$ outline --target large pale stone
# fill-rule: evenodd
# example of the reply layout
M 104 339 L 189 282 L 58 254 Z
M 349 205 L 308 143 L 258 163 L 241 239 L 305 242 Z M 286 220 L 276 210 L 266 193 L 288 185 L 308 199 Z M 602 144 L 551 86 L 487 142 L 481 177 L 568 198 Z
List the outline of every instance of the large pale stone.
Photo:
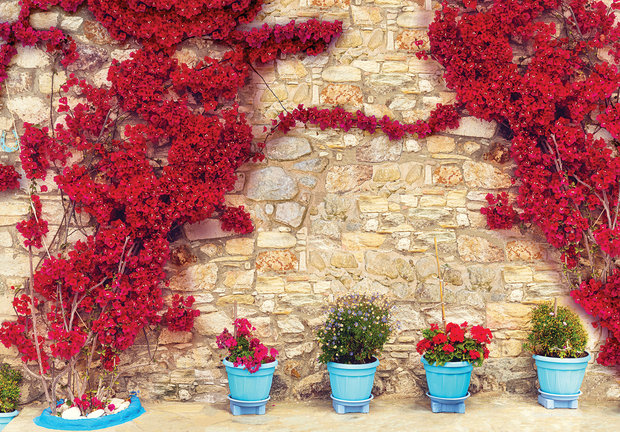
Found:
M 366 269 L 369 273 L 382 276 L 386 276 L 393 280 L 399 276 L 398 270 L 394 264 L 393 265 L 392 259 L 389 254 L 385 253 L 379 253 L 372 251 L 368 251 L 366 254 Z
M 265 248 L 288 248 L 296 246 L 296 238 L 289 233 L 273 231 L 269 231 L 267 232 L 259 232 L 257 239 L 257 246 Z
M 345 248 L 352 251 L 377 248 L 385 242 L 386 236 L 381 234 L 366 232 L 351 232 L 351 233 L 342 233 L 342 243 Z
M 288 317 L 281 319 L 280 318 L 277 322 L 278 327 L 282 333 L 302 333 L 305 329 L 303 324 L 297 317 L 293 316 L 288 316 Z
M 427 137 L 427 148 L 430 153 L 449 153 L 455 151 L 455 141 L 453 138 L 444 136 L 437 135 L 434 135 Z
M 284 79 L 290 79 L 301 78 L 305 77 L 308 73 L 304 65 L 299 59 L 295 58 L 284 60 L 277 60 L 276 65 L 277 71 L 280 77 Z
M 512 185 L 511 178 L 509 174 L 504 173 L 494 166 L 483 162 L 466 161 L 463 165 L 463 175 L 468 186 L 473 187 L 477 187 L 489 189 L 494 189 L 507 188 Z
M 22 97 L 17 97 L 9 99 L 7 106 L 12 113 L 16 115 L 24 121 L 34 124 L 40 124 L 49 120 L 49 104 L 44 100 L 40 98 L 32 96 L 26 96 Z
M 84 19 L 80 17 L 66 16 L 67 17 L 63 17 L 60 26 L 60 28 L 67 31 L 74 32 L 78 31 L 82 24 L 84 20 Z
M 84 72 L 89 71 L 94 72 L 99 70 L 103 65 L 103 64 L 109 60 L 107 51 L 103 48 L 90 45 L 80 44 L 77 48 L 77 53 L 79 54 L 79 58 L 67 67 L 68 72 Z M 90 79 L 96 78 L 94 77 L 100 73 L 98 73 Z M 105 77 L 98 77 L 100 78 L 106 78 Z
M 0 231 L 0 247 L 11 247 L 12 245 L 12 239 L 10 233 L 5 231 Z
M 210 336 L 215 336 L 220 334 L 226 328 L 232 331 L 232 319 L 223 312 L 220 311 L 206 314 L 202 314 L 195 319 L 195 328 L 199 334 Z
M 344 166 L 334 166 L 329 169 L 327 173 L 325 189 L 329 192 L 345 192 L 350 191 L 356 188 L 366 181 L 370 180 L 372 176 L 372 167 L 360 165 L 348 165 Z
M 238 304 L 244 304 L 248 305 L 250 304 L 254 304 L 255 300 L 253 296 L 248 294 L 239 294 L 235 295 L 229 295 L 221 296 L 216 302 L 218 306 L 237 303 Z
M 351 9 L 353 21 L 356 25 L 373 25 L 378 23 L 383 20 L 382 12 L 383 12 L 382 8 L 376 7 L 363 7 L 351 6 Z
M 304 216 L 306 208 L 296 202 L 292 201 L 285 202 L 276 204 L 276 209 L 274 217 L 276 221 L 290 226 L 296 228 L 300 226 L 303 221 Z
M 309 3 L 310 6 L 314 6 L 322 8 L 327 8 L 338 7 L 345 8 L 349 6 L 350 2 L 350 0 L 310 0 Z
M 543 259 L 544 255 L 544 250 L 540 244 L 529 241 L 519 240 L 508 242 L 506 248 L 507 256 L 510 261 L 537 261 Z
M 274 251 L 266 251 L 259 254 L 256 260 L 256 269 L 260 272 L 267 272 L 271 271 L 280 272 L 284 272 L 297 269 L 298 263 L 298 258 L 291 250 L 276 250 Z
M 218 268 L 216 264 L 212 263 L 195 265 L 183 270 L 170 278 L 170 289 L 177 291 L 210 291 L 214 289 L 217 278 Z
M 350 66 L 332 66 L 325 69 L 322 74 L 323 79 L 328 82 L 342 82 L 361 81 L 361 70 L 357 68 Z
M 375 166 L 373 172 L 373 181 L 380 183 L 384 183 L 398 180 L 401 176 L 400 167 L 396 164 L 388 164 L 380 166 Z
M 396 39 L 396 45 L 397 49 L 410 51 L 415 52 L 423 50 L 427 50 L 430 48 L 430 44 L 426 29 L 422 30 L 405 30 L 399 33 Z M 422 41 L 422 45 L 420 47 L 415 43 L 418 41 Z
M 417 11 L 413 12 L 407 12 L 399 14 L 396 21 L 398 26 L 408 28 L 427 28 L 429 24 L 433 21 L 434 16 L 434 12 L 430 11 Z
M 491 138 L 495 135 L 495 131 L 497 126 L 496 122 L 489 122 L 472 117 L 465 117 L 460 119 L 459 127 L 455 129 L 448 129 L 446 133 L 463 136 L 485 138 Z
M 436 168 L 433 173 L 433 182 L 438 184 L 442 184 L 450 186 L 456 185 L 462 182 L 463 178 L 459 167 L 455 165 L 443 165 Z
M 346 30 L 337 38 L 336 45 L 337 48 L 355 48 L 359 47 L 363 44 L 363 40 L 360 31 L 356 30 Z
M 503 270 L 503 278 L 506 283 L 527 283 L 533 281 L 533 271 L 530 267 L 524 266 L 505 266 Z
M 298 192 L 298 187 L 294 179 L 280 167 L 268 167 L 255 171 L 251 172 L 247 181 L 247 197 L 253 200 L 285 200 L 290 199 L 296 196 Z
M 231 239 L 226 242 L 225 247 L 226 252 L 231 255 L 249 255 L 253 253 L 254 247 L 254 238 L 236 238 L 235 239 Z
M 158 344 L 162 345 L 187 343 L 191 342 L 192 338 L 192 331 L 171 331 L 167 328 L 163 328 L 158 338 Z
M 46 29 L 57 26 L 58 18 L 59 14 L 56 12 L 36 12 L 30 14 L 29 20 L 32 27 L 39 30 Z
M 253 285 L 255 273 L 254 270 L 233 270 L 225 273 L 224 281 L 223 282 L 226 287 L 230 287 L 234 289 L 249 289 Z
M 360 212 L 365 213 L 381 213 L 386 212 L 389 210 L 387 198 L 379 196 L 362 195 L 358 197 L 357 201 Z
M 363 103 L 363 93 L 360 87 L 348 84 L 330 84 L 321 90 L 321 99 L 322 103 L 330 105 L 353 105 L 357 106 Z
M 355 256 L 351 253 L 343 251 L 335 251 L 332 255 L 330 261 L 331 265 L 337 268 L 358 268 L 358 264 Z
M 6 0 L 0 3 L 0 22 L 8 22 L 12 23 L 18 19 L 20 10 L 20 5 L 18 0 L 10 1 Z
M 465 235 L 460 235 L 457 240 L 458 250 L 459 254 L 464 261 L 489 262 L 493 262 L 502 261 L 504 258 L 504 254 L 502 249 L 494 245 L 484 238 Z
M 14 254 L 10 252 L 4 252 L 0 254 L 0 274 L 4 276 L 19 276 L 24 277 L 29 275 L 29 261 L 27 256 L 25 255 Z
M 486 325 L 493 330 L 498 329 L 522 329 L 527 328 L 527 324 L 529 320 L 530 307 L 519 303 L 487 303 L 486 308 Z
M 60 71 L 53 75 L 53 88 L 52 85 L 52 72 L 43 73 L 39 75 L 39 91 L 44 94 L 57 93 L 62 85 L 66 82 L 66 74 L 64 71 Z
M 263 276 L 257 276 L 256 289 L 258 293 L 265 294 L 276 294 L 284 292 L 285 288 L 285 282 L 281 277 Z
M 328 159 L 324 158 L 314 158 L 310 159 L 296 163 L 293 167 L 293 169 L 306 172 L 317 172 L 315 173 L 323 172 L 329 163 Z
M 266 143 L 265 152 L 268 158 L 275 160 L 294 160 L 312 152 L 312 150 L 309 142 L 306 138 L 286 136 L 270 140 Z
M 402 153 L 402 140 L 398 140 L 390 141 L 388 137 L 383 135 L 370 139 L 370 140 L 360 145 L 356 149 L 356 156 L 357 160 L 365 162 L 376 162 L 395 161 L 399 159 Z

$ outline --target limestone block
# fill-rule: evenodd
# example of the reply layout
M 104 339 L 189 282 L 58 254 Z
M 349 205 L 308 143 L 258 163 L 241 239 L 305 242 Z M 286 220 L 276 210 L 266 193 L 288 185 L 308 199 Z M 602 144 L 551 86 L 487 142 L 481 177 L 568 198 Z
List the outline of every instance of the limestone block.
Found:
M 329 8 L 336 7 L 347 8 L 350 4 L 350 0 L 309 0 L 309 6 L 324 8 Z
M 503 270 L 503 278 L 506 283 L 527 283 L 533 281 L 533 271 L 530 267 L 524 266 L 505 266 Z
M 305 329 L 303 324 L 297 317 L 293 316 L 287 316 L 289 317 L 279 319 L 277 322 L 278 327 L 282 333 L 302 333 Z
M 222 296 L 218 299 L 216 303 L 218 306 L 237 303 L 238 304 L 244 304 L 248 305 L 253 303 L 254 305 L 255 299 L 252 295 L 246 294 L 238 294 L 236 295 L 226 295 Z
M 205 220 L 192 224 L 188 224 L 184 225 L 184 231 L 186 236 L 190 241 L 222 238 L 229 237 L 236 235 L 233 231 L 226 231 L 221 228 L 221 222 L 216 219 L 205 219 Z
M 56 27 L 57 25 L 59 13 L 55 12 L 35 12 L 30 14 L 30 23 L 32 27 L 38 30 L 48 29 L 51 27 Z
M 18 20 L 20 9 L 20 5 L 18 0 L 8 0 L 7 2 L 6 0 L 0 3 L 0 22 L 9 22 L 11 23 Z
M 252 255 L 254 248 L 254 238 L 234 238 L 236 239 L 231 239 L 226 242 L 225 247 L 226 252 L 231 255 Z
M 446 133 L 463 136 L 485 138 L 492 138 L 495 134 L 497 126 L 496 122 L 489 122 L 472 117 L 465 117 L 460 119 L 459 127 L 455 129 L 448 129 Z
M 305 172 L 313 172 L 318 173 L 323 172 L 329 163 L 328 159 L 324 158 L 314 158 L 310 159 L 296 163 L 293 167 L 293 169 Z
M 348 84 L 328 84 L 321 92 L 321 99 L 322 103 L 330 105 L 354 105 L 356 106 L 362 104 L 363 100 L 363 93 L 360 87 Z
M 469 187 L 477 187 L 489 189 L 509 188 L 512 184 L 511 177 L 509 174 L 504 173 L 494 166 L 483 162 L 466 161 L 463 165 L 463 173 L 465 181 Z
M 373 169 L 373 181 L 379 183 L 383 183 L 395 181 L 401 178 L 401 174 L 400 169 L 397 164 L 384 164 L 386 165 L 376 166 Z
M 400 157 L 402 153 L 402 140 L 398 140 L 390 141 L 388 137 L 382 134 L 381 136 L 375 137 L 360 145 L 356 149 L 356 157 L 358 161 L 367 162 L 376 162 L 397 161 Z
M 216 264 L 212 263 L 200 264 L 189 267 L 179 272 L 171 277 L 169 288 L 174 291 L 210 291 L 214 289 L 217 278 L 218 268 Z
M 332 82 L 342 82 L 361 81 L 361 70 L 357 68 L 350 66 L 332 66 L 323 70 L 322 76 L 325 81 Z
M 452 153 L 455 149 L 455 140 L 451 137 L 436 135 L 432 135 L 426 138 L 427 144 L 427 148 L 430 153 Z
M 417 11 L 413 12 L 405 12 L 398 15 L 396 22 L 398 26 L 406 28 L 427 28 L 434 18 L 434 12 L 430 11 Z
M 297 269 L 298 265 L 298 258 L 291 250 L 276 250 L 274 251 L 266 251 L 259 254 L 256 260 L 256 269 L 260 272 L 267 272 L 271 271 L 280 272 L 284 272 Z
M 529 241 L 519 240 L 511 241 L 507 243 L 506 249 L 508 260 L 513 261 L 535 261 L 542 260 L 544 256 L 544 250 L 540 244 Z
M 371 179 L 373 170 L 371 166 L 357 165 L 348 165 L 344 166 L 335 166 L 328 168 L 325 187 L 328 192 L 347 192 L 355 189 L 363 183 Z
M 350 63 L 352 66 L 360 69 L 366 72 L 375 73 L 380 73 L 381 66 L 379 62 L 372 60 L 361 60 L 357 59 Z
M 458 184 L 463 181 L 463 177 L 461 171 L 459 167 L 455 165 L 442 165 L 434 169 L 433 174 L 433 182 L 437 184 L 441 184 L 449 186 L 453 186 Z
M 382 276 L 386 276 L 391 279 L 396 279 L 399 275 L 398 270 L 394 264 L 393 266 L 392 258 L 389 254 L 385 253 L 379 253 L 372 251 L 368 251 L 366 254 L 366 269 L 369 273 Z
M 253 200 L 285 200 L 293 198 L 298 194 L 298 187 L 294 179 L 280 167 L 267 167 L 253 172 L 248 175 L 246 196 Z
M 307 154 L 311 153 L 312 149 L 308 140 L 304 138 L 288 136 L 282 137 L 270 140 L 266 143 L 265 152 L 268 158 L 275 160 L 294 160 Z
M 356 25 L 371 25 L 379 23 L 383 20 L 382 8 L 376 7 L 365 7 L 351 6 L 351 10 L 353 21 Z
M 267 232 L 259 232 L 257 239 L 257 246 L 264 248 L 288 248 L 296 246 L 296 238 L 289 233 L 273 231 L 269 231 Z
M 504 254 L 502 249 L 494 245 L 486 239 L 467 235 L 460 235 L 457 240 L 458 252 L 461 257 L 464 261 L 491 262 L 496 262 L 504 260 Z
M 428 50 L 430 48 L 430 44 L 426 29 L 421 30 L 405 30 L 399 33 L 396 39 L 396 45 L 397 49 L 415 52 L 424 50 Z M 420 46 L 416 45 L 416 41 L 421 41 L 424 43 Z
M 192 331 L 172 331 L 167 328 L 163 328 L 158 338 L 158 344 L 162 345 L 187 343 L 191 342 L 192 338 Z
M 254 270 L 232 270 L 225 273 L 224 280 L 223 282 L 225 286 L 235 289 L 247 289 L 251 288 L 254 281 L 255 274 Z
M 292 201 L 286 201 L 288 202 L 278 203 L 276 207 L 274 218 L 276 221 L 287 225 L 296 228 L 300 226 L 303 221 L 304 216 L 306 208 L 296 202 Z
M 275 294 L 284 292 L 285 283 L 283 279 L 279 277 L 265 276 L 257 276 L 256 289 L 259 293 L 264 294 Z
M 25 96 L 21 97 L 16 97 L 9 99 L 7 106 L 10 111 L 24 121 L 33 124 L 40 124 L 46 122 L 49 118 L 49 104 L 44 100 L 40 98 L 32 96 Z
M 206 314 L 202 314 L 195 319 L 195 328 L 198 334 L 209 336 L 218 336 L 225 328 L 232 329 L 232 319 L 223 312 L 219 311 Z
M 335 251 L 332 255 L 330 260 L 330 264 L 337 268 L 358 268 L 358 263 L 354 255 L 351 253 L 343 251 Z
M 519 303 L 498 303 L 491 302 L 486 304 L 486 325 L 493 330 L 498 329 L 519 329 L 526 328 L 529 317 L 530 307 Z
M 374 249 L 380 247 L 385 242 L 386 236 L 381 234 L 361 232 L 342 233 L 342 245 L 348 250 L 355 251 L 367 249 Z
M 340 35 L 336 41 L 336 48 L 354 48 L 362 46 L 363 42 L 362 36 L 360 30 L 346 30 Z
M 308 72 L 306 68 L 300 60 L 296 58 L 290 58 L 292 59 L 280 60 L 276 60 L 276 69 L 281 79 L 289 79 L 302 78 L 307 76 Z
M 56 94 L 60 89 L 60 88 L 66 81 L 67 77 L 65 71 L 60 71 L 53 75 L 53 89 L 52 86 L 52 75 L 51 71 L 39 75 L 39 91 L 44 94 L 51 94 L 52 92 Z
M 81 26 L 84 20 L 83 18 L 76 16 L 66 16 L 61 19 L 60 28 L 63 30 L 73 32 L 77 32 Z
M 387 198 L 379 196 L 360 195 L 357 200 L 359 210 L 363 213 L 382 213 L 388 211 L 388 202 Z

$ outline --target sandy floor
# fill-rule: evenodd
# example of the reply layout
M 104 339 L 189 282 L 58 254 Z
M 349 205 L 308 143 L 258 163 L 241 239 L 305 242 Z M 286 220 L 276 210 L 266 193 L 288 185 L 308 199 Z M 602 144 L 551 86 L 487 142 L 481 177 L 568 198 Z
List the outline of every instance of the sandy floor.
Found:
M 497 431 L 505 432 L 520 431 L 581 431 L 588 432 L 593 431 L 620 432 L 620 402 L 605 402 L 581 401 L 578 410 L 558 409 L 549 411 L 538 405 L 534 399 L 485 394 L 473 396 L 466 402 L 466 414 L 433 414 L 430 410 L 430 402 L 426 399 L 404 399 L 378 398 L 371 403 L 370 414 L 353 414 L 339 415 L 334 412 L 329 401 L 316 400 L 305 402 L 273 402 L 268 404 L 266 416 L 231 416 L 227 404 L 211 405 L 192 403 L 145 403 L 146 413 L 134 421 L 105 430 L 111 432 L 202 432 L 245 431 L 260 432 L 301 431 L 402 432 L 417 431 L 474 431 L 478 432 Z M 24 408 L 19 416 L 5 428 L 3 432 L 29 432 L 50 431 L 33 425 L 32 419 L 41 412 L 41 407 L 32 406 Z

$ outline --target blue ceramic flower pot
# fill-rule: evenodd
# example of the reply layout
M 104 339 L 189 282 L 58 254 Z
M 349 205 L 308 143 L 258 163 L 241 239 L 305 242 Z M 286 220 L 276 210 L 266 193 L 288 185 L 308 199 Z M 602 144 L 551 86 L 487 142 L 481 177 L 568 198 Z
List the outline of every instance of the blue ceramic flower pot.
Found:
M 423 356 L 421 360 L 424 366 L 429 392 L 432 396 L 442 398 L 461 398 L 466 396 L 470 382 L 473 366 L 467 362 L 448 362 L 443 366 L 431 365 Z
M 360 401 L 370 399 L 375 373 L 379 362 L 376 358 L 374 362 L 366 364 L 346 364 L 331 362 L 327 362 L 327 369 L 329 374 L 332 393 L 334 398 L 346 401 Z
M 533 355 L 536 365 L 540 389 L 543 392 L 558 395 L 574 395 L 579 393 L 581 384 L 585 375 L 586 367 L 591 357 L 589 353 L 586 357 L 578 358 L 558 358 L 535 355 Z
M 9 422 L 15 417 L 19 414 L 19 411 L 15 410 L 14 411 L 6 413 L 0 413 L 0 431 L 2 431 Z
M 233 363 L 224 358 L 223 363 L 225 365 L 228 376 L 229 389 L 231 398 L 242 401 L 261 401 L 267 399 L 269 395 L 275 370 L 278 363 L 277 360 L 270 363 L 262 364 L 257 372 L 251 373 L 243 366 L 239 366 L 235 367 Z

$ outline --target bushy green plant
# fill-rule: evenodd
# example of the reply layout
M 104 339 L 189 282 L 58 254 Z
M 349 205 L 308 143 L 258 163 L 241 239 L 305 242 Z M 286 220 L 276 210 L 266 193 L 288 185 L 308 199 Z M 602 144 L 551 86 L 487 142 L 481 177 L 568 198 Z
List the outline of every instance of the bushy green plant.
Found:
M 7 413 L 16 410 L 20 396 L 20 388 L 19 386 L 22 379 L 22 376 L 20 372 L 11 368 L 8 364 L 4 363 L 0 365 L 0 412 Z
M 348 364 L 363 364 L 372 362 L 374 357 L 380 353 L 393 331 L 394 325 L 391 319 L 392 304 L 383 296 L 372 296 L 353 294 L 338 298 L 330 310 L 326 322 L 317 332 L 317 338 L 322 350 L 318 360 L 322 363 L 334 362 Z
M 559 306 L 555 308 L 547 302 L 534 307 L 530 314 L 531 330 L 523 347 L 536 355 L 560 358 L 574 358 L 583 357 L 587 341 L 587 334 L 577 314 L 565 307 Z

